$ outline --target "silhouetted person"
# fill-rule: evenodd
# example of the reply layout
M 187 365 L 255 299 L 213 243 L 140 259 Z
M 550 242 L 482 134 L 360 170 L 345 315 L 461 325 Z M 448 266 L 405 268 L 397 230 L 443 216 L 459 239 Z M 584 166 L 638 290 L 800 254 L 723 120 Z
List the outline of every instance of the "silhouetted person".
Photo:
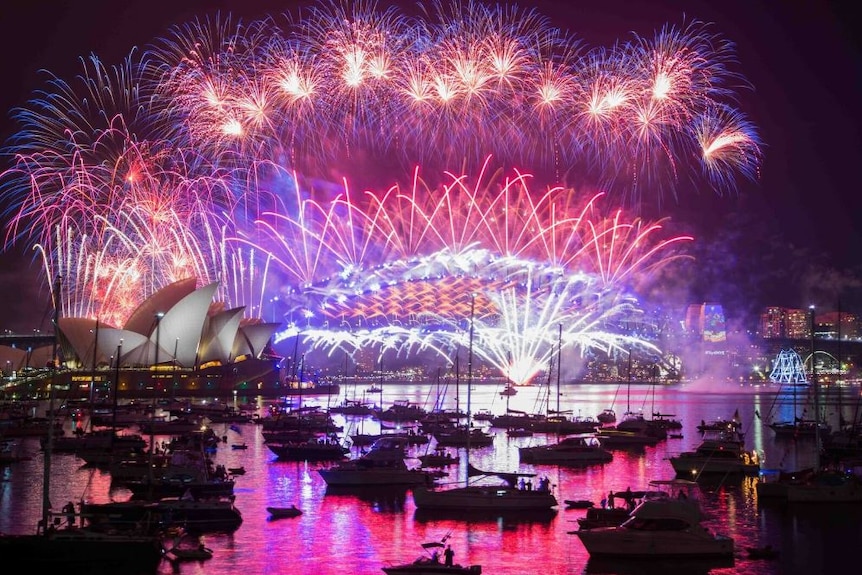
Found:
M 610 491 L 607 498 L 608 500 L 608 508 L 612 509 L 615 507 L 614 496 L 614 492 Z
M 454 551 L 452 550 L 450 545 L 447 546 L 444 552 L 445 564 L 447 566 L 453 566 L 454 555 Z

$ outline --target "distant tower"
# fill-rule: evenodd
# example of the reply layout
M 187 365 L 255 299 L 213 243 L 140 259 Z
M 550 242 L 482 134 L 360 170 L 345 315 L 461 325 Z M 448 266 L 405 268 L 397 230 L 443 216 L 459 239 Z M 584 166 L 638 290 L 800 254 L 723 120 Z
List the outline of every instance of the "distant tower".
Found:
M 782 349 L 779 353 L 774 363 L 773 369 L 769 377 L 770 381 L 777 383 L 786 383 L 803 384 L 808 383 L 801 358 L 795 350 L 791 349 Z

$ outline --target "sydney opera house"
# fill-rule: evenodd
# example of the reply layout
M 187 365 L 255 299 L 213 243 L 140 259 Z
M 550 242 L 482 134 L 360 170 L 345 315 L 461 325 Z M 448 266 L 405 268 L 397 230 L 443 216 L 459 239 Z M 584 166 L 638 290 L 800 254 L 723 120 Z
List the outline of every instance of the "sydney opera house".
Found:
M 7 347 L 0 348 L 0 361 L 12 365 L 16 377 L 3 380 L 6 394 L 13 393 L 31 397 L 46 395 L 49 383 L 53 380 L 59 395 L 69 398 L 106 397 L 116 388 L 118 396 L 143 397 L 181 395 L 279 395 L 282 386 L 279 374 L 280 358 L 269 353 L 268 344 L 278 324 L 243 318 L 244 307 L 229 309 L 213 301 L 218 283 L 197 287 L 195 278 L 188 278 L 166 286 L 144 301 L 129 317 L 121 329 L 108 326 L 90 318 L 62 317 L 58 319 L 57 355 L 60 363 L 57 372 L 29 367 L 50 365 L 53 347 L 33 350 L 26 359 L 28 366 L 20 365 L 25 359 L 23 351 Z

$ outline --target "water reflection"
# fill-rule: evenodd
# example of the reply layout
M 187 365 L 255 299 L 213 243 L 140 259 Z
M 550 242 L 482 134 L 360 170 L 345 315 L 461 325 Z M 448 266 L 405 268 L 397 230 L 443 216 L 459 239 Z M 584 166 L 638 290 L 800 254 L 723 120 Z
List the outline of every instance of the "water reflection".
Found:
M 332 501 L 337 501 L 337 505 L 346 504 L 353 504 L 357 501 L 370 505 L 371 509 L 377 512 L 399 513 L 405 510 L 409 488 L 402 486 L 373 486 L 365 487 L 343 486 L 326 486 L 325 497 Z
M 792 397 L 764 388 L 737 388 L 724 385 L 698 391 L 686 386 L 653 390 L 646 386 L 631 389 L 631 409 L 674 414 L 683 424 L 682 435 L 639 450 L 614 450 L 611 463 L 584 467 L 566 467 L 521 464 L 517 447 L 557 441 L 556 437 L 539 434 L 530 437 L 508 438 L 503 430 L 494 430 L 494 446 L 477 449 L 456 449 L 460 464 L 447 467 L 447 482 L 464 482 L 468 462 L 479 469 L 529 472 L 550 478 L 560 509 L 540 517 L 508 516 L 445 516 L 416 509 L 409 489 L 330 490 L 317 471 L 322 464 L 277 461 L 264 444 L 260 425 L 242 424 L 237 432 L 225 424 L 214 425 L 217 435 L 248 444 L 247 450 L 233 450 L 222 444 L 213 460 L 227 468 L 244 467 L 247 473 L 237 478 L 235 503 L 243 515 L 243 525 L 232 535 L 205 535 L 205 544 L 214 551 L 214 558 L 203 563 L 181 564 L 179 571 L 188 575 L 232 575 L 238 572 L 272 575 L 306 572 L 324 575 L 379 574 L 386 561 L 399 562 L 419 555 L 421 543 L 449 536 L 461 564 L 480 564 L 487 575 L 569 575 L 579 573 L 710 573 L 714 575 L 786 575 L 831 572 L 856 559 L 858 544 L 862 539 L 862 505 L 833 508 L 770 506 L 756 498 L 756 477 L 703 477 L 699 484 L 709 529 L 734 537 L 737 549 L 733 565 L 593 561 L 572 531 L 586 510 L 565 508 L 564 500 L 587 500 L 598 504 L 608 491 L 647 490 L 650 481 L 675 478 L 668 457 L 697 446 L 702 436 L 695 428 L 700 421 L 730 417 L 738 408 L 748 448 L 764 453 L 766 468 L 793 469 L 808 466 L 813 459 L 810 441 L 777 441 L 765 418 L 771 410 L 776 420 L 793 413 Z M 0 468 L 0 532 L 33 532 L 40 513 L 42 463 L 37 439 L 26 438 L 20 447 L 33 458 Z M 51 466 L 59 480 L 51 485 L 51 501 L 88 500 L 96 503 L 129 498 L 129 491 L 111 487 L 110 475 L 103 470 L 85 467 L 73 454 L 56 457 Z M 614 405 L 616 386 L 564 386 L 562 398 L 579 414 L 594 415 Z M 435 390 L 431 385 L 390 386 L 384 391 L 386 405 L 399 398 L 423 405 Z M 473 391 L 473 409 L 505 410 L 493 386 L 478 385 Z M 536 413 L 541 388 L 528 386 L 509 399 L 512 409 Z M 366 433 L 379 433 L 379 421 L 338 416 L 337 420 L 346 430 L 363 428 Z M 293 503 L 304 512 L 300 517 L 270 522 L 266 506 L 289 506 Z M 767 545 L 781 550 L 775 560 L 750 559 L 745 548 Z M 159 572 L 174 573 L 176 567 L 165 561 Z M 845 420 L 854 418 L 848 401 L 843 409 Z M 429 446 L 418 446 L 410 454 L 423 455 Z M 314 399 L 325 407 L 327 398 Z

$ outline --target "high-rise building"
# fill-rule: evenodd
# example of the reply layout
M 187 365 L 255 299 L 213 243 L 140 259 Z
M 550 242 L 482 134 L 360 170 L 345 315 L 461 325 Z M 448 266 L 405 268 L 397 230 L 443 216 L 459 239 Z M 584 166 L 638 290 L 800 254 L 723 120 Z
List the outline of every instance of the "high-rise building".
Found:
M 779 307 L 767 307 L 760 316 L 759 334 L 764 339 L 782 338 L 784 333 L 784 320 L 785 316 L 784 309 Z

